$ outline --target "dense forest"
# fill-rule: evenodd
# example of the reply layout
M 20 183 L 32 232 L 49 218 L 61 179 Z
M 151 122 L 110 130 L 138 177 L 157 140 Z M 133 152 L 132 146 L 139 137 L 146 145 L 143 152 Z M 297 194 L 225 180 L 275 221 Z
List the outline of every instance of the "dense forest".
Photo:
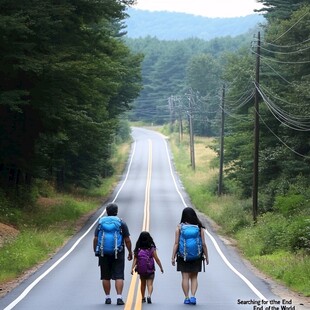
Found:
M 121 127 L 119 116 L 129 108 L 130 103 L 139 93 L 141 86 L 141 76 L 140 71 L 141 57 L 132 54 L 122 40 L 126 7 L 132 4 L 132 0 L 111 0 L 105 1 L 85 0 L 59 2 L 51 0 L 35 1 L 16 1 L 0 0 L 0 28 L 1 32 L 0 71 L 1 84 L 0 89 L 0 186 L 7 192 L 13 191 L 14 196 L 21 188 L 31 186 L 36 178 L 54 182 L 60 190 L 66 185 L 89 186 L 111 172 L 108 160 L 111 154 L 111 144 Z
M 205 40 L 229 36 L 234 37 L 245 33 L 248 29 L 255 28 L 260 23 L 264 23 L 264 17 L 259 14 L 254 14 L 242 17 L 226 18 L 210 18 L 201 16 L 197 16 L 183 13 L 165 12 L 153 12 L 129 8 L 127 12 L 129 16 L 125 21 L 127 33 L 130 38 L 142 38 L 150 35 L 156 37 L 161 40 L 182 40 L 190 38 L 197 38 Z
M 68 185 L 87 187 L 98 183 L 101 178 L 112 173 L 109 161 L 111 154 L 111 146 L 120 132 L 125 138 L 129 136 L 129 128 L 120 121 L 120 116 L 155 124 L 169 123 L 172 129 L 188 129 L 188 115 L 193 116 L 194 134 L 208 136 L 220 136 L 222 110 L 225 115 L 225 145 L 224 154 L 226 191 L 232 190 L 228 185 L 233 181 L 233 191 L 244 199 L 252 195 L 253 155 L 253 127 L 255 115 L 259 115 L 260 126 L 259 147 L 259 174 L 260 210 L 265 212 L 274 209 L 278 195 L 293 193 L 292 203 L 287 208 L 304 208 L 309 202 L 310 163 L 309 48 L 309 4 L 305 1 L 261 1 L 265 6 L 262 12 L 267 22 L 260 30 L 261 38 L 258 37 L 258 29 L 238 36 L 217 38 L 207 41 L 197 38 L 169 41 L 150 36 L 136 39 L 126 36 L 125 23 L 127 7 L 133 3 L 129 0 L 118 1 L 110 0 L 108 5 L 100 1 L 67 1 L 61 4 L 52 0 L 13 2 L 1 0 L 1 55 L 0 72 L 2 82 L 0 88 L 0 187 L 6 193 L 27 193 L 35 180 L 46 180 L 55 184 L 59 190 Z M 254 107 L 255 99 L 259 101 L 259 112 Z M 215 142 L 214 149 L 219 152 L 219 144 Z
M 224 154 L 225 176 L 224 193 L 233 193 L 243 199 L 250 198 L 253 193 L 253 176 L 254 120 L 258 118 L 258 162 L 259 212 L 262 214 L 270 212 L 279 212 L 283 218 L 289 217 L 291 221 L 286 223 L 294 232 L 296 238 L 292 247 L 310 249 L 309 229 L 310 169 L 310 102 L 309 98 L 310 64 L 309 20 L 310 8 L 308 1 L 269 1 L 261 1 L 265 7 L 262 12 L 268 23 L 254 32 L 234 37 L 217 38 L 209 41 L 194 38 L 177 41 L 160 40 L 151 36 L 135 39 L 127 38 L 127 43 L 133 51 L 144 55 L 142 66 L 143 89 L 135 102 L 135 107 L 129 114 L 131 120 L 141 120 L 155 124 L 171 123 L 171 130 L 189 132 L 189 114 L 192 118 L 194 134 L 206 136 L 219 136 L 222 122 L 224 122 Z M 220 153 L 220 144 L 217 140 L 214 145 L 214 150 Z
M 249 196 L 251 192 L 249 186 L 252 176 L 252 164 L 248 159 L 253 150 L 247 145 L 252 136 L 254 112 L 258 114 L 260 126 L 259 174 L 262 197 L 261 207 L 266 211 L 270 210 L 274 203 L 274 196 L 290 192 L 305 198 L 302 203 L 296 201 L 292 203 L 291 209 L 309 206 L 309 196 L 310 166 L 310 112 L 309 89 L 310 74 L 309 31 L 309 3 L 301 1 L 261 1 L 267 6 L 266 17 L 269 23 L 263 31 L 261 40 L 256 37 L 250 53 L 246 52 L 229 56 L 227 61 L 230 65 L 223 74 L 223 79 L 228 85 L 227 107 L 226 112 L 230 115 L 227 119 L 227 133 L 226 160 L 230 167 L 228 172 L 242 184 L 243 194 Z M 260 105 L 255 108 L 253 103 L 252 94 L 256 95 Z M 259 65 L 258 77 L 254 77 L 254 67 Z M 288 2 L 295 2 L 290 5 L 288 10 Z
M 144 56 L 144 60 L 142 64 L 142 70 L 143 88 L 134 104 L 134 108 L 130 113 L 130 119 L 135 120 L 140 120 L 156 124 L 163 124 L 171 121 L 171 108 L 168 101 L 173 98 L 173 102 L 180 102 L 181 98 L 188 97 L 189 88 L 192 86 L 196 93 L 199 92 L 201 99 L 208 98 L 209 102 L 198 111 L 201 120 L 206 118 L 213 119 L 217 116 L 214 105 L 218 106 L 219 100 L 217 96 L 221 86 L 221 74 L 225 61 L 224 57 L 227 53 L 239 51 L 241 46 L 250 46 L 253 38 L 252 32 L 234 38 L 228 37 L 215 39 L 208 41 L 196 38 L 192 38 L 179 41 L 163 41 L 153 37 L 149 37 L 136 39 L 126 38 L 127 45 L 136 53 L 140 53 Z M 206 122 L 201 122 L 201 126 L 196 126 L 196 133 L 212 136 L 215 133 L 208 124 L 207 128 L 203 128 Z

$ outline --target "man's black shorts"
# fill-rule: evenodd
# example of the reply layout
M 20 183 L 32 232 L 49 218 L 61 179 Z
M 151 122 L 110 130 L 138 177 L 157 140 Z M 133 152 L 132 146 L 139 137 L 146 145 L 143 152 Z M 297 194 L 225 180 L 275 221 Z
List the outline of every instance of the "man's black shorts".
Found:
M 104 255 L 103 257 L 99 257 L 99 263 L 101 274 L 101 280 L 109 280 L 124 279 L 124 273 L 125 261 L 124 256 L 125 252 L 124 250 L 120 252 L 119 252 L 116 260 L 114 254 L 112 255 Z

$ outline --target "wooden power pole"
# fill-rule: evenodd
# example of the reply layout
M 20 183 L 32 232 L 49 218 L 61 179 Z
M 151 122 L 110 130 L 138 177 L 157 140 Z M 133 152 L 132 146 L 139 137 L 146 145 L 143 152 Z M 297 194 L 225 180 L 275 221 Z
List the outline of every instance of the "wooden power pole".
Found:
M 221 112 L 221 127 L 220 146 L 220 161 L 219 178 L 218 191 L 218 195 L 221 196 L 223 192 L 223 173 L 224 153 L 224 127 L 225 115 L 224 111 L 225 91 L 225 85 L 223 85 L 222 93 Z
M 256 64 L 255 87 L 255 91 L 254 114 L 254 154 L 253 177 L 253 190 L 252 194 L 253 202 L 253 219 L 255 223 L 257 221 L 258 209 L 258 176 L 259 154 L 259 93 L 258 88 L 259 88 L 260 54 L 260 47 L 261 43 L 260 38 L 260 32 L 258 32 L 258 37 L 256 57 Z
M 195 159 L 194 142 L 193 125 L 192 117 L 193 109 L 192 103 L 193 99 L 193 95 L 192 90 L 189 97 L 189 125 L 190 143 L 190 151 L 191 165 L 193 170 L 195 170 Z

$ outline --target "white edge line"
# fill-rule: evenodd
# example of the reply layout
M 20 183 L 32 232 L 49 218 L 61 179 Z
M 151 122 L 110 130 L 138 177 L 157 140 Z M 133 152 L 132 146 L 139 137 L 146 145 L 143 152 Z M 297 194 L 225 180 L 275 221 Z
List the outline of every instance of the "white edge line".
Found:
M 209 233 L 207 229 L 204 229 L 206 234 L 208 235 L 218 253 L 223 260 L 226 265 L 239 277 L 244 281 L 247 285 L 259 298 L 263 300 L 267 300 L 267 298 L 250 282 L 247 278 L 234 268 L 225 256 L 213 236 Z M 178 188 L 173 172 L 169 153 L 166 139 L 164 139 L 168 161 L 170 169 L 170 171 L 176 190 L 180 197 L 184 206 L 188 207 L 184 200 L 184 199 Z
M 114 199 L 113 198 L 113 202 L 115 202 L 118 196 L 125 184 L 128 178 L 129 173 L 131 168 L 132 163 L 136 148 L 136 141 L 134 141 L 133 148 L 130 160 L 127 171 L 126 176 L 123 182 Z
M 6 307 L 2 310 L 9 310 L 15 307 L 20 301 L 24 299 L 33 288 L 46 276 L 62 262 L 78 245 L 93 228 L 97 222 L 100 217 L 103 216 L 106 211 L 105 209 L 99 216 L 91 225 L 87 230 L 73 245 L 69 250 L 50 267 L 42 274 L 31 283 L 19 296 Z M 133 149 L 129 165 L 128 166 L 127 173 L 122 185 L 118 191 L 114 199 L 113 198 L 113 203 L 116 200 L 124 185 L 127 180 L 130 170 L 135 152 L 136 146 L 136 142 L 134 142 Z

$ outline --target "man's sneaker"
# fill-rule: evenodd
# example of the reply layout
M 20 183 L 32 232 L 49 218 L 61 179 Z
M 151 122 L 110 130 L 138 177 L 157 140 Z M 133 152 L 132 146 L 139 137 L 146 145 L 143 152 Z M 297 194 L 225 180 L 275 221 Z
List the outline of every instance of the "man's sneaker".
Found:
M 188 297 L 186 299 L 185 297 L 184 304 L 190 304 L 190 300 Z
M 190 297 L 190 304 L 195 305 L 196 305 L 196 298 L 194 297 Z
M 145 303 L 146 302 L 146 298 L 144 296 L 142 299 L 142 303 Z
M 124 305 L 125 304 L 123 300 L 121 298 L 117 298 L 117 305 Z
M 152 303 L 151 298 L 152 297 L 147 297 L 147 303 L 150 304 Z
M 111 298 L 106 298 L 105 303 L 106 304 L 111 304 Z

